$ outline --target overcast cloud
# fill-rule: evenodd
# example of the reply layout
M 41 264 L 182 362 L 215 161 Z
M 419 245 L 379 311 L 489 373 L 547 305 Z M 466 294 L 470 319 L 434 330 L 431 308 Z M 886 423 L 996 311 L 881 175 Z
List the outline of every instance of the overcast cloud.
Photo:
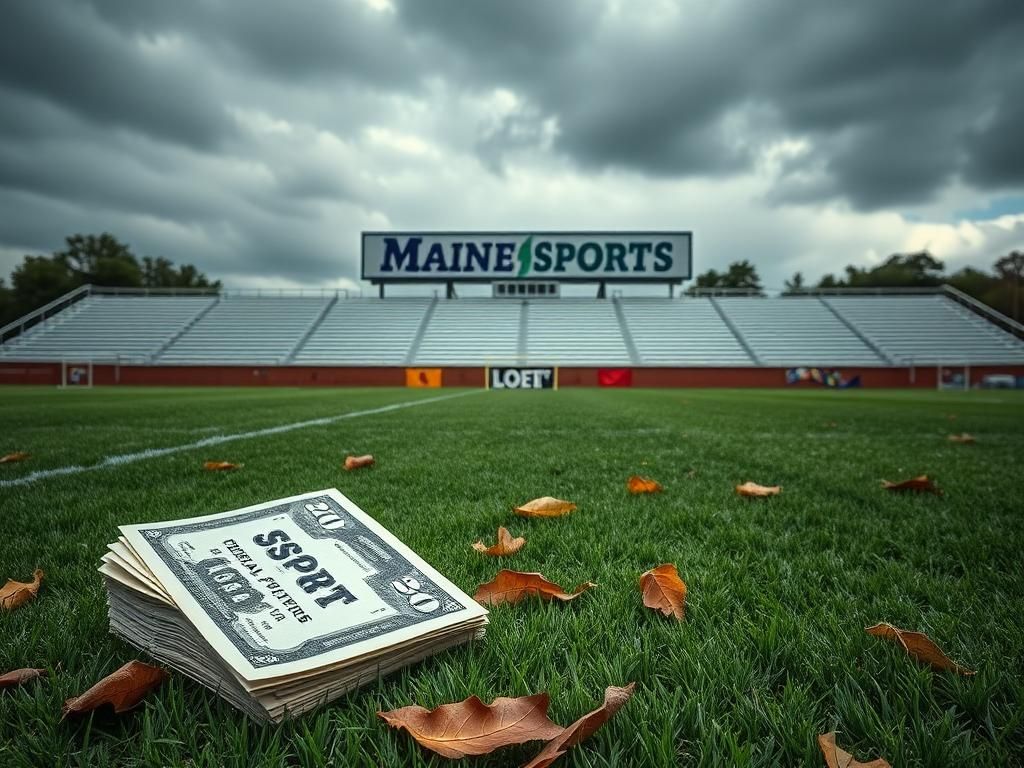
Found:
M 771 287 L 798 269 L 813 280 L 850 262 L 867 265 L 897 251 L 928 248 L 951 268 L 985 266 L 1024 241 L 1024 55 L 1024 4 L 1020 0 L 830 1 L 644 0 L 306 0 L 300 3 L 212 0 L 13 1 L 5 4 L 0 34 L 0 274 L 7 274 L 24 254 L 54 252 L 69 233 L 111 231 L 141 253 L 193 263 L 229 286 L 358 285 L 358 232 L 363 229 L 692 229 L 698 271 L 748 257 Z

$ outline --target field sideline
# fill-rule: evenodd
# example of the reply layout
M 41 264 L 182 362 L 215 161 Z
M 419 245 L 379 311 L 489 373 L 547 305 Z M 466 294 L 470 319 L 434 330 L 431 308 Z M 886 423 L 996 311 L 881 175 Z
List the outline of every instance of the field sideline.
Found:
M 549 691 L 552 719 L 565 725 L 600 702 L 605 687 L 637 681 L 637 693 L 616 718 L 558 766 L 823 766 L 815 736 L 830 729 L 862 761 L 884 756 L 895 766 L 1024 765 L 1024 508 L 1020 486 L 1024 453 L 1024 398 L 1013 392 L 634 390 L 569 389 L 556 392 L 484 392 L 177 452 L 0 489 L 0 580 L 28 578 L 37 565 L 48 574 L 38 600 L 0 619 L 0 668 L 49 667 L 50 679 L 0 693 L 0 765 L 236 766 L 449 765 L 376 719 L 377 710 Z M 529 603 L 494 608 L 486 641 L 432 658 L 280 728 L 254 725 L 208 691 L 176 674 L 134 713 L 60 723 L 61 703 L 138 654 L 108 634 L 103 585 L 95 569 L 118 524 L 207 514 L 333 485 L 338 488 L 469 593 L 502 567 L 539 572 L 568 588 L 589 580 L 600 586 L 569 605 Z M 450 390 L 362 389 L 56 389 L 0 388 L 0 453 L 30 451 L 29 462 L 0 466 L 0 484 L 46 470 L 97 465 L 110 457 L 451 394 Z M 881 620 L 926 632 L 957 661 L 979 672 L 972 679 L 932 672 L 862 629 Z M 636 582 L 640 573 L 662 562 L 674 562 L 690 588 L 686 621 L 679 625 L 643 608 Z M 544 494 L 576 501 L 579 510 L 566 518 L 533 521 L 513 516 L 512 506 Z M 498 524 L 528 539 L 522 553 L 499 561 L 482 557 L 469 548 L 477 538 L 492 542 Z M 945 496 L 888 496 L 878 482 L 926 473 L 935 477 Z M 540 749 L 532 744 L 464 762 L 476 766 L 518 766 Z M 732 488 L 745 480 L 784 486 L 782 496 L 766 500 L 737 499 Z M 666 486 L 658 496 L 629 497 L 624 484 L 630 474 L 649 475 Z M 374 453 L 379 465 L 350 475 L 339 468 L 346 453 Z M 209 458 L 245 463 L 235 474 L 204 474 L 200 465 Z M 978 437 L 976 446 L 951 444 L 947 435 L 966 431 Z

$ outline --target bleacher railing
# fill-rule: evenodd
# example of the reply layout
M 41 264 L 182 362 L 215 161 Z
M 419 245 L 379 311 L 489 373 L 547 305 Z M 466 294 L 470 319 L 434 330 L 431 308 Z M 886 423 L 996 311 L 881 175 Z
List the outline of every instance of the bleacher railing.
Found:
M 1014 335 L 1018 338 L 1024 340 L 1024 325 L 992 308 L 954 287 L 949 285 L 943 285 L 945 294 L 950 298 L 965 306 L 973 312 L 1001 327 Z
M 261 298 L 292 297 L 328 298 L 335 296 L 342 298 L 358 298 L 362 296 L 362 289 L 332 288 L 283 288 L 277 289 L 255 288 L 226 289 L 222 288 L 149 288 L 119 287 L 92 287 L 92 293 L 97 294 L 119 296 L 218 296 L 222 298 L 243 297 Z
M 4 343 L 9 339 L 20 335 L 30 328 L 46 320 L 82 299 L 88 297 L 93 290 L 93 286 L 87 284 L 77 288 L 0 328 L 0 344 Z

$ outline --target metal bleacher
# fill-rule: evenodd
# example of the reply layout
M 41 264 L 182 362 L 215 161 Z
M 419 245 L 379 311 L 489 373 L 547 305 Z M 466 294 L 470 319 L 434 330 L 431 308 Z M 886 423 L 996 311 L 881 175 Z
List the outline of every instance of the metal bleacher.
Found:
M 885 365 L 886 361 L 877 353 L 840 318 L 816 297 L 730 297 L 707 299 L 716 303 L 760 364 L 770 366 L 832 366 L 853 365 L 872 366 Z
M 0 359 L 99 361 L 117 360 L 146 362 L 188 324 L 218 301 L 215 296 L 116 296 L 94 295 L 82 300 L 0 346 Z
M 951 288 L 931 294 L 828 294 L 770 298 L 747 296 L 686 296 L 682 298 L 414 298 L 357 298 L 331 292 L 265 295 L 224 292 L 219 295 L 120 295 L 86 287 L 1 329 L 0 359 L 181 365 L 470 366 L 511 364 L 542 365 L 695 367 L 750 366 L 891 366 L 1024 364 L 1024 328 Z
M 699 298 L 672 301 L 659 298 L 625 298 L 619 300 L 642 365 L 655 366 L 747 366 L 755 364 L 709 299 Z
M 229 364 L 233 363 L 280 364 L 285 362 L 302 336 L 323 312 L 328 302 L 327 298 L 285 297 L 229 297 L 222 299 L 191 327 L 186 330 L 159 355 L 156 362 L 170 364 Z
M 436 307 L 415 354 L 414 361 L 417 365 L 491 365 L 515 363 L 518 358 L 523 303 L 515 300 L 497 300 L 482 298 L 467 298 L 454 301 L 439 301 Z
M 821 299 L 857 328 L 863 335 L 888 354 L 893 363 L 903 365 L 967 364 L 1024 362 L 1024 343 L 961 305 L 941 295 L 888 296 L 881 300 L 872 296 L 828 296 Z
M 612 301 L 565 297 L 558 299 L 544 299 L 528 303 L 526 357 L 529 364 L 597 365 L 628 365 L 632 362 Z
M 396 297 L 392 299 L 355 298 L 338 300 L 294 356 L 292 363 L 305 365 L 401 365 L 406 362 L 418 330 L 433 303 L 433 299 Z

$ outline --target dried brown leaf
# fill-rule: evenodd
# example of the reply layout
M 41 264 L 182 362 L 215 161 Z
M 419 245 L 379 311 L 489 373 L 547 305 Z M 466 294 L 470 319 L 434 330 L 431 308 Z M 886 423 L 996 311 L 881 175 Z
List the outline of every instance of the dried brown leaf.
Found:
M 753 482 L 749 481 L 741 485 L 737 485 L 735 490 L 738 495 L 746 497 L 765 497 L 779 495 L 782 490 L 781 486 L 763 486 Z
M 474 695 L 461 702 L 444 704 L 431 711 L 415 705 L 376 714 L 393 728 L 406 729 L 420 745 L 446 757 L 453 758 L 487 754 L 498 748 L 540 739 L 553 739 L 563 732 L 562 728 L 547 717 L 549 701 L 548 693 L 540 693 L 532 696 L 512 698 L 499 697 L 487 706 Z
M 579 744 L 591 736 L 610 719 L 632 697 L 636 683 L 631 683 L 625 687 L 610 686 L 606 688 L 604 701 L 601 706 L 579 719 L 546 744 L 542 751 L 522 768 L 547 768 L 571 748 Z
M 17 686 L 38 678 L 47 676 L 47 670 L 43 669 L 27 668 L 23 668 L 10 671 L 0 676 L 0 689 Z
M 472 545 L 475 550 L 481 553 L 492 556 L 505 556 L 513 554 L 519 551 L 524 545 L 526 541 L 524 537 L 519 537 L 513 538 L 507 529 L 500 526 L 497 530 L 497 542 L 492 546 L 488 547 L 481 541 L 477 541 Z
M 587 590 L 597 585 L 587 581 L 580 585 L 571 593 L 567 593 L 558 585 L 548 580 L 538 573 L 528 573 L 509 570 L 501 570 L 492 581 L 479 586 L 473 600 L 492 606 L 504 603 L 516 603 L 531 595 L 535 595 L 546 601 L 554 599 L 566 602 L 574 599 Z
M 835 738 L 835 731 L 818 736 L 818 742 L 824 756 L 828 768 L 891 768 L 890 763 L 881 758 L 866 763 L 855 760 L 852 755 L 836 745 Z
M 344 469 L 347 471 L 358 469 L 371 466 L 376 462 L 372 455 L 353 456 L 350 455 L 346 457 L 344 464 Z
M 27 460 L 30 456 L 30 454 L 26 452 L 12 452 L 0 457 L 0 464 L 19 462 Z
M 887 490 L 894 492 L 910 491 L 915 492 L 928 492 L 938 495 L 942 495 L 942 491 L 936 487 L 926 474 L 917 477 L 902 481 L 892 482 L 886 480 L 882 480 L 882 487 Z
M 950 670 L 962 675 L 969 676 L 976 673 L 953 662 L 925 633 L 900 629 L 891 624 L 883 622 L 866 628 L 866 632 L 871 635 L 892 640 L 901 646 L 910 656 L 939 670 Z
M 948 440 L 951 442 L 963 444 L 972 444 L 976 443 L 976 438 L 968 433 L 965 432 L 958 435 L 952 434 L 948 436 Z
M 238 463 L 234 463 L 226 461 L 206 461 L 203 466 L 204 470 L 209 471 L 232 471 L 240 469 L 245 465 Z
M 33 574 L 33 580 L 29 582 L 20 582 L 9 579 L 0 590 L 0 610 L 13 610 L 36 597 L 42 580 L 45 574 L 41 569 L 36 569 Z
M 640 579 L 640 585 L 643 595 L 643 602 L 646 607 L 662 612 L 666 616 L 674 616 L 677 620 L 682 621 L 684 617 L 687 588 L 679 576 L 675 564 L 667 563 L 643 573 Z
M 628 478 L 627 486 L 629 493 L 634 494 L 656 493 L 663 491 L 663 486 L 659 483 L 650 478 L 634 475 Z
M 560 500 L 549 496 L 539 498 L 515 508 L 515 512 L 521 516 L 528 517 L 553 517 L 562 516 L 576 510 L 577 506 L 572 502 Z
M 68 699 L 63 706 L 63 717 L 86 713 L 106 704 L 112 705 L 115 713 L 121 713 L 136 707 L 148 693 L 160 685 L 169 676 L 164 669 L 133 660 L 101 680 L 79 696 Z

